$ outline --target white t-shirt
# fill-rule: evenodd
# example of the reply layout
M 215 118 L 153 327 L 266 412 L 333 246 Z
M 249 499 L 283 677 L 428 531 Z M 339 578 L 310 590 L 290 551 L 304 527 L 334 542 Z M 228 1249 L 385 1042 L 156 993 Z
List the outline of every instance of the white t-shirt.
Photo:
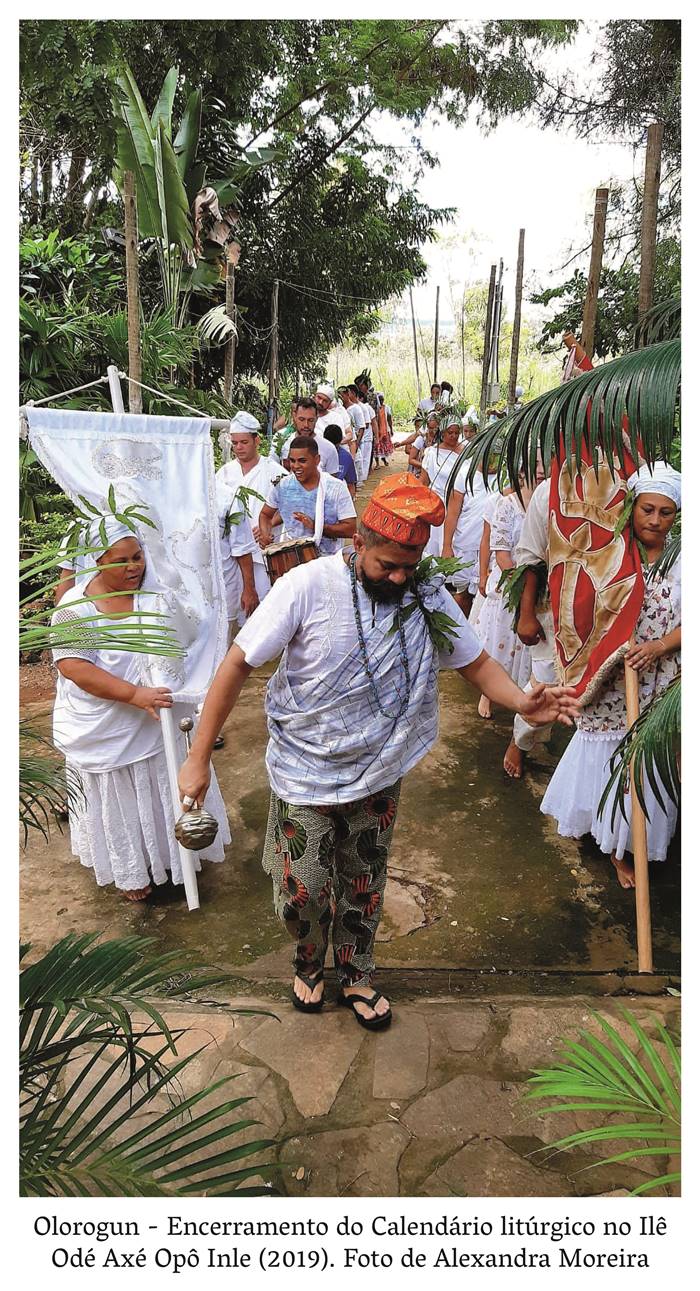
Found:
M 314 562 L 297 567 L 279 579 L 236 637 L 236 641 L 250 667 L 257 667 L 276 659 L 287 647 L 287 668 L 291 682 L 300 681 L 332 672 L 358 642 L 349 574 L 342 551 L 324 564 L 324 579 L 320 578 Z M 440 609 L 457 624 L 457 636 L 452 639 L 454 652 L 438 651 L 438 660 L 440 668 L 459 669 L 475 661 L 482 651 L 481 642 L 445 588 L 440 591 Z M 395 615 L 396 605 L 374 604 L 358 580 L 358 602 L 362 627 L 368 632 L 373 623 Z
M 514 558 L 517 565 L 535 565 L 541 561 L 548 561 L 549 504 L 550 482 L 547 478 L 535 487 L 526 511 L 522 529 Z
M 418 406 L 422 411 L 427 412 L 432 411 L 435 407 L 435 401 L 429 396 L 420 400 Z
M 252 529 L 259 524 L 259 516 L 273 482 L 288 474 L 275 458 L 261 456 L 252 470 L 245 475 L 237 459 L 232 460 L 220 468 L 216 475 L 217 501 L 222 537 L 222 553 L 225 565 L 224 575 L 226 580 L 226 544 L 223 533 L 224 519 L 232 510 L 236 515 L 244 514 L 237 524 L 231 524 L 228 539 L 228 546 L 233 557 L 250 553 L 258 564 L 265 564 L 261 549 L 252 535 Z M 245 504 L 238 491 L 241 486 L 260 496 L 253 495 L 245 497 Z
M 451 474 L 460 453 L 450 451 L 439 445 L 433 445 L 425 451 L 422 462 L 422 467 L 426 472 L 430 480 L 430 486 L 444 501 L 447 485 Z
M 313 536 L 310 530 L 292 517 L 295 511 L 302 512 L 315 520 L 316 490 L 305 490 L 292 475 L 287 481 L 270 487 L 267 497 L 268 504 L 278 509 L 283 518 L 285 535 L 292 538 Z M 345 481 L 323 473 L 324 499 L 324 523 L 331 524 L 356 517 L 356 510 Z M 342 548 L 346 539 L 323 536 L 319 544 L 319 551 L 323 556 L 333 555 Z
M 374 411 L 369 403 L 361 403 L 359 406 L 362 412 L 364 423 L 366 427 L 371 427 L 371 423 L 374 416 Z
M 360 402 L 348 405 L 347 411 L 350 417 L 355 440 L 360 433 L 364 431 L 365 423 L 364 415 L 362 410 L 363 406 Z
M 319 432 L 317 428 L 314 434 L 319 446 L 320 458 L 320 468 L 331 476 L 335 476 L 339 470 L 339 460 L 336 447 L 324 438 L 322 430 Z
M 354 437 L 352 430 L 352 421 L 350 415 L 342 405 L 335 401 L 329 409 L 328 412 L 319 417 L 316 423 L 316 432 L 322 434 L 327 426 L 336 425 L 340 427 L 344 437 L 347 435 L 349 439 Z
M 490 480 L 488 490 L 484 484 L 483 475 L 479 472 L 475 477 L 472 490 L 466 478 L 472 463 L 468 461 L 462 464 L 455 481 L 454 490 L 465 495 L 453 538 L 453 546 L 455 551 L 471 553 L 474 548 L 478 548 L 481 540 L 485 510 L 490 498 L 494 497 L 493 493 L 489 491 L 493 486 Z M 496 493 L 496 502 L 501 495 Z M 493 483 L 497 482 L 493 476 Z

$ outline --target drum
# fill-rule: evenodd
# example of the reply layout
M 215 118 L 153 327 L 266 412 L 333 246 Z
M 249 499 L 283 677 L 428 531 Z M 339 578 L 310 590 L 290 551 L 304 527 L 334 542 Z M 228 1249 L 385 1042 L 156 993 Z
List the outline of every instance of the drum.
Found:
M 287 539 L 263 549 L 263 554 L 268 574 L 271 584 L 291 569 L 317 558 L 319 553 L 312 538 L 295 538 Z

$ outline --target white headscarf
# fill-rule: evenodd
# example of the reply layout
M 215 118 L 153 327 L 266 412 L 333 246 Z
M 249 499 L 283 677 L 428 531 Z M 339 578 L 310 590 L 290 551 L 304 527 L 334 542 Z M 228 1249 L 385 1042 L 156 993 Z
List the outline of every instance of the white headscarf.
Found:
M 261 429 L 261 424 L 255 416 L 243 410 L 239 410 L 232 419 L 230 423 L 230 433 L 239 433 L 258 434 Z
M 324 383 L 317 386 L 316 393 L 322 395 L 332 401 L 335 399 L 335 392 L 333 386 L 329 383 Z
M 103 552 L 108 550 L 123 538 L 129 537 L 141 541 L 133 530 L 121 522 L 113 514 L 94 519 L 89 529 L 87 545 L 92 548 L 101 548 Z M 107 542 L 106 547 L 100 531 L 102 523 L 107 536 Z M 100 552 L 95 552 L 91 558 L 93 561 L 99 558 Z
M 673 501 L 677 509 L 681 509 L 681 474 L 668 464 L 659 461 L 653 464 L 651 468 L 644 463 L 640 469 L 628 478 L 628 485 L 634 492 L 636 497 L 642 494 L 656 494 L 668 497 Z

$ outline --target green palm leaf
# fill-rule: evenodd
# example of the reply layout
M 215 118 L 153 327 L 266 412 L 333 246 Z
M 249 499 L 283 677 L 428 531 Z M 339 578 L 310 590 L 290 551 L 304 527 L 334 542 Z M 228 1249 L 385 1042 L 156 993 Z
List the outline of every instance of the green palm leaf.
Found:
M 581 464 L 590 407 L 590 452 L 600 446 L 612 469 L 614 453 L 622 457 L 624 445 L 621 417 L 628 417 L 630 452 L 638 463 L 637 438 L 645 461 L 669 460 L 679 402 L 681 349 L 679 340 L 673 339 L 619 357 L 541 395 L 497 424 L 487 427 L 462 451 L 453 468 L 447 490 L 452 490 L 457 473 L 464 460 L 470 460 L 469 478 L 472 483 L 479 469 L 487 476 L 490 459 L 498 455 L 498 472 L 505 471 L 516 489 L 520 470 L 530 482 L 535 480 L 538 449 L 546 463 L 560 453 L 560 435 L 564 436 L 564 456 Z
M 635 330 L 634 337 L 635 348 L 641 348 L 665 340 L 681 337 L 681 301 L 679 297 L 660 302 L 645 313 Z
M 628 1010 L 620 1009 L 621 1014 L 633 1033 L 636 1051 L 608 1020 L 598 1013 L 593 1014 L 603 1033 L 603 1039 L 583 1029 L 579 1042 L 566 1041 L 562 1046 L 561 1058 L 549 1067 L 536 1070 L 529 1079 L 528 1100 L 547 1100 L 546 1113 L 561 1114 L 574 1111 L 624 1113 L 632 1117 L 623 1123 L 600 1124 L 560 1138 L 543 1150 L 554 1152 L 625 1139 L 634 1145 L 624 1152 L 591 1163 L 598 1166 L 649 1157 L 668 1157 L 680 1149 L 680 1059 L 675 1043 L 663 1024 L 657 1018 L 657 1032 L 665 1047 L 661 1056 L 635 1017 Z M 677 1172 L 667 1172 L 641 1185 L 632 1195 L 660 1188 L 679 1179 Z
M 117 1196 L 231 1194 L 254 1176 L 267 1176 L 273 1166 L 247 1162 L 275 1145 L 268 1137 L 237 1144 L 234 1139 L 258 1122 L 239 1116 L 249 1097 L 211 1100 L 233 1077 L 226 1077 L 184 1098 L 181 1079 L 203 1049 L 178 1057 L 176 1048 L 185 1031 L 169 1029 L 147 993 L 174 998 L 227 982 L 229 975 L 215 972 L 178 952 L 154 954 L 152 941 L 134 937 L 99 943 L 95 933 L 68 936 L 20 973 L 20 1105 L 21 1193 L 30 1196 Z M 271 1192 L 271 1188 L 244 1188 L 244 1194 Z M 131 1020 L 133 1013 L 146 1014 L 147 1024 Z
M 676 807 L 680 802 L 680 777 L 679 762 L 681 742 L 681 678 L 679 674 L 663 691 L 654 697 L 627 732 L 610 759 L 610 776 L 602 795 L 597 815 L 601 817 L 608 798 L 614 794 L 614 814 L 619 810 L 626 820 L 625 796 L 632 770 L 636 793 L 645 815 L 650 819 L 644 795 L 648 788 L 665 812 L 662 788 Z

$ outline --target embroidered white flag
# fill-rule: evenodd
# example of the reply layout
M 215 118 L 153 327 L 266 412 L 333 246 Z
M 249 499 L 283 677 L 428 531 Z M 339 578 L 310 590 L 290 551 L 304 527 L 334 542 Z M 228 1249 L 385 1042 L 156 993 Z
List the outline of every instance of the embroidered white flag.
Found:
M 149 601 L 149 609 L 164 614 L 186 652 L 184 660 L 143 655 L 144 684 L 169 686 L 176 701 L 199 703 L 226 651 L 227 623 L 215 492 L 213 455 L 209 419 L 76 411 L 41 407 L 28 409 L 30 446 L 59 485 L 82 511 L 79 494 L 104 513 L 109 513 L 108 494 L 111 483 L 118 510 L 136 504 L 156 527 L 134 523 L 147 556 L 149 584 L 159 590 Z

